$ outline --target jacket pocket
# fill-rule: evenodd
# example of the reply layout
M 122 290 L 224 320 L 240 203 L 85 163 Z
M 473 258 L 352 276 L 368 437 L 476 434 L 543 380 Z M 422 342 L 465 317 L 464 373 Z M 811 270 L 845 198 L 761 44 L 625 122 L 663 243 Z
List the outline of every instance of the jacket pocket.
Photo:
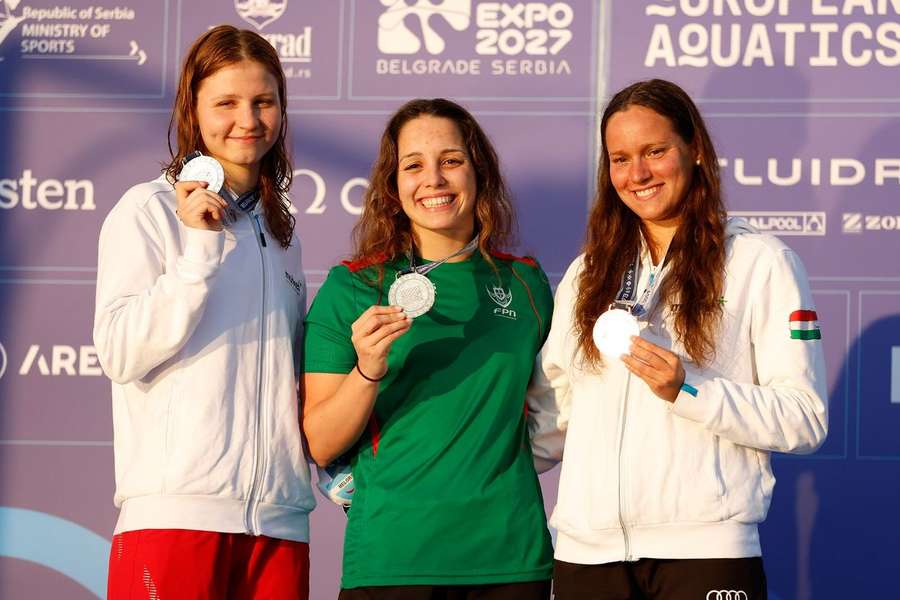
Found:
M 725 518 L 725 497 L 727 488 L 723 474 L 723 465 L 719 445 L 719 438 L 698 425 L 679 419 L 669 419 L 666 427 L 647 426 L 646 433 L 633 443 L 629 451 L 631 457 L 625 470 L 628 494 L 624 502 L 626 523 L 645 525 L 682 522 L 718 522 Z
M 767 511 L 774 483 L 769 464 L 769 453 L 744 446 L 734 444 L 727 440 L 721 439 L 721 454 L 723 458 L 723 475 L 726 488 L 726 518 L 749 523 L 755 523 L 763 520 Z

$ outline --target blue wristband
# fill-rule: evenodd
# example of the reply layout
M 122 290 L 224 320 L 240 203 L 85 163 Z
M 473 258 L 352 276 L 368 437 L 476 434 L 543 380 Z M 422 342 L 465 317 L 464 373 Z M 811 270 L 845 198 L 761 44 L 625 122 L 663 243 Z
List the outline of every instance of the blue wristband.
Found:
M 683 391 L 695 397 L 698 395 L 698 389 L 686 383 L 683 383 L 680 388 Z

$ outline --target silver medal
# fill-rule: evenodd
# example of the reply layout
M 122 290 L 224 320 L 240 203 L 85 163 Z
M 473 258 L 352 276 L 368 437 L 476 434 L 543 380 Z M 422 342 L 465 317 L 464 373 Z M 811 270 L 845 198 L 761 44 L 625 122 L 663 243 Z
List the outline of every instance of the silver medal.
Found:
M 434 304 L 436 290 L 434 284 L 426 277 L 418 273 L 407 273 L 397 278 L 389 289 L 388 300 L 390 305 L 401 307 L 409 318 L 414 318 L 426 313 Z
M 220 163 L 214 158 L 210 156 L 200 155 L 186 162 L 179 175 L 178 181 L 202 181 L 208 184 L 206 189 L 215 193 L 219 193 L 224 183 L 224 170 Z
M 611 309 L 600 315 L 595 324 L 592 333 L 593 341 L 600 352 L 605 356 L 611 359 L 618 358 L 628 353 L 631 343 L 631 336 L 639 335 L 640 329 L 637 319 L 628 311 L 620 309 Z

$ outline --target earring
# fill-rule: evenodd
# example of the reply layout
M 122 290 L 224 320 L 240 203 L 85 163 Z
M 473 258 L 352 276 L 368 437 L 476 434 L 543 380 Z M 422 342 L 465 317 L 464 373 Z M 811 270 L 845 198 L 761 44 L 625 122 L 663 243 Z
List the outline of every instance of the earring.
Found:
M 695 162 L 695 163 L 698 167 L 701 163 L 701 161 L 698 157 Z

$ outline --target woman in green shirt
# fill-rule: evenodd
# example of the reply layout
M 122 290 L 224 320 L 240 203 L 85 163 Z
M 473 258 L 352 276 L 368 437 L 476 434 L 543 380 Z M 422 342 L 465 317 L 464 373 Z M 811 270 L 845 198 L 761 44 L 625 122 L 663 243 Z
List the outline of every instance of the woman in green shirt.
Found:
M 513 231 L 513 211 L 494 148 L 474 118 L 460 105 L 441 99 L 408 102 L 390 119 L 381 141 L 361 219 L 354 230 L 354 257 L 331 270 L 309 312 L 306 329 L 304 427 L 312 458 L 324 466 L 346 453 L 351 457 L 355 490 L 345 537 L 341 599 L 372 598 L 432 598 L 549 599 L 552 553 L 540 488 L 529 447 L 526 393 L 536 356 L 546 336 L 553 302 L 546 276 L 534 260 L 503 254 Z

